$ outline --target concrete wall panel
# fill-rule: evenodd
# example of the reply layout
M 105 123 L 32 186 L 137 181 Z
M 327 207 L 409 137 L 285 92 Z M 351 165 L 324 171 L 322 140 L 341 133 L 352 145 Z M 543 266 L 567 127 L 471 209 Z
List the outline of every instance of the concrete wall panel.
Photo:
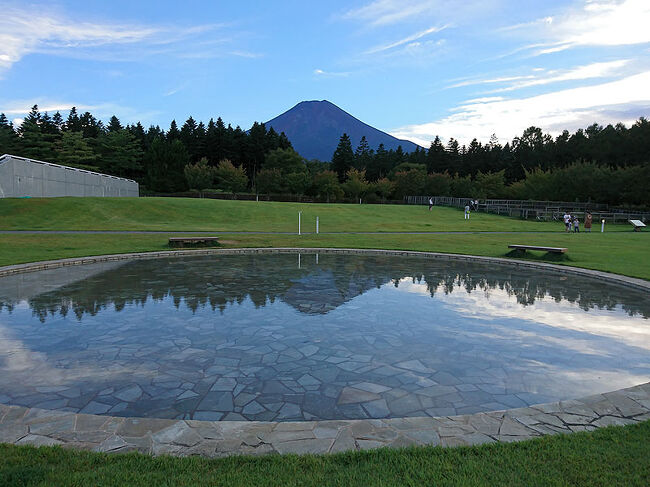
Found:
M 65 182 L 65 172 L 60 170 L 55 166 L 43 165 L 43 179 L 50 181 L 60 181 Z
M 0 165 L 0 198 L 15 194 L 14 188 L 13 165 L 13 161 L 8 161 L 5 163 Z
M 6 155 L 0 157 L 0 197 L 49 197 L 72 196 L 122 196 L 139 197 L 139 185 L 134 181 L 68 167 Z

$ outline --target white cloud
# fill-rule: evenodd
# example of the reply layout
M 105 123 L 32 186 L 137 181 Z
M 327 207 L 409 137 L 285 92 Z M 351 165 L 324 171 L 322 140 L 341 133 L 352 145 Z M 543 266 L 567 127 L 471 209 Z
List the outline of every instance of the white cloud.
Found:
M 228 51 L 208 44 L 226 44 L 232 39 L 207 40 L 204 47 L 197 43 L 196 39 L 224 26 L 218 25 L 204 25 L 185 27 L 157 25 L 159 26 L 78 21 L 46 8 L 33 8 L 3 7 L 0 23 L 0 75 L 30 53 L 44 53 L 86 58 L 107 58 L 117 60 L 129 60 L 125 53 L 130 50 L 134 51 L 132 58 L 137 59 L 144 55 L 159 54 L 179 56 L 197 53 L 196 45 L 200 45 L 199 53 L 207 52 L 250 57 L 250 53 L 243 51 Z M 192 48 L 187 41 L 192 41 Z
M 437 7 L 439 2 L 428 0 L 375 0 L 361 7 L 347 11 L 343 16 L 344 19 L 365 21 L 374 26 L 378 26 L 391 24 L 409 19 L 418 16 L 427 11 Z
M 475 85 L 484 84 L 495 84 L 525 79 L 531 79 L 535 77 L 532 75 L 519 75 L 517 76 L 506 76 L 494 78 L 480 79 L 467 79 L 453 84 L 447 87 L 450 88 L 456 88 Z
M 39 112 L 43 113 L 46 112 L 52 114 L 58 110 L 65 117 L 69 110 L 74 106 L 79 113 L 87 111 L 91 111 L 93 115 L 102 120 L 108 120 L 112 115 L 117 114 L 123 124 L 134 123 L 139 121 L 144 125 L 155 123 L 161 112 L 158 110 L 143 110 L 111 102 L 87 103 L 78 101 L 69 101 L 53 100 L 40 97 L 29 99 L 6 101 L 0 100 L 0 113 L 4 113 L 9 116 L 13 115 L 16 116 L 13 120 L 14 126 L 21 126 L 23 119 L 21 116 L 29 113 L 34 105 L 38 105 Z
M 580 127 L 584 127 L 594 122 L 605 123 L 632 123 L 640 116 L 647 115 L 650 109 L 650 70 L 614 81 L 591 86 L 567 89 L 524 98 L 500 99 L 481 101 L 471 100 L 457 107 L 452 115 L 433 122 L 406 126 L 390 131 L 391 135 L 401 138 L 406 138 L 427 147 L 437 134 L 444 138 L 455 137 L 465 144 L 475 137 L 483 141 L 488 141 L 492 133 L 496 133 L 502 140 L 509 139 L 521 134 L 525 128 L 534 125 L 555 135 L 563 129 L 574 130 Z
M 571 8 L 554 16 L 529 23 L 512 26 L 503 30 L 534 38 L 535 44 L 527 46 L 536 55 L 553 53 L 579 46 L 618 46 L 650 43 L 650 2 L 646 0 L 585 0 L 580 8 Z
M 64 101 L 54 101 L 41 98 L 34 98 L 36 99 L 22 100 L 16 100 L 8 102 L 0 102 L 0 113 L 4 113 L 7 115 L 23 115 L 28 113 L 34 105 L 38 105 L 39 110 L 41 113 L 46 112 L 52 113 L 58 111 L 67 111 L 74 106 L 80 111 L 93 110 L 97 108 L 97 105 L 90 105 Z
M 166 97 L 172 96 L 181 91 L 182 91 L 189 86 L 189 83 L 190 82 L 186 81 L 170 89 L 163 93 L 163 96 Z
M 383 45 L 372 48 L 366 51 L 366 54 L 371 54 L 386 51 L 401 46 L 405 44 L 409 44 L 421 38 L 434 33 L 439 32 L 447 28 L 449 26 L 445 25 L 446 26 L 438 27 L 434 26 L 422 31 L 416 33 L 400 40 L 394 42 L 387 45 Z
M 316 69 L 312 72 L 316 75 L 322 77 L 347 77 L 352 73 L 348 72 L 341 72 L 325 71 L 321 69 Z
M 504 88 L 494 90 L 494 92 L 505 91 L 510 91 L 528 87 L 544 85 L 564 81 L 581 80 L 606 77 L 618 73 L 620 69 L 628 64 L 630 60 L 618 60 L 607 62 L 598 62 L 587 65 L 579 66 L 573 69 L 558 71 L 548 71 L 545 76 L 536 76 L 522 77 L 525 81 L 519 80 Z
M 340 19 L 358 22 L 370 27 L 383 27 L 405 23 L 418 23 L 435 21 L 437 23 L 466 23 L 471 19 L 483 18 L 487 14 L 493 12 L 501 2 L 501 0 L 465 0 L 461 2 L 457 0 L 373 0 L 360 7 L 350 9 L 336 17 Z
M 446 87 L 449 88 L 458 88 L 477 85 L 498 85 L 502 84 L 507 86 L 489 91 L 492 92 L 511 91 L 523 88 L 545 85 L 565 81 L 572 81 L 599 78 L 615 75 L 620 73 L 621 69 L 630 63 L 630 59 L 622 59 L 620 60 L 602 62 L 598 62 L 563 70 L 547 70 L 544 68 L 533 68 L 531 71 L 535 74 L 529 74 L 484 78 L 478 78 L 462 79 Z

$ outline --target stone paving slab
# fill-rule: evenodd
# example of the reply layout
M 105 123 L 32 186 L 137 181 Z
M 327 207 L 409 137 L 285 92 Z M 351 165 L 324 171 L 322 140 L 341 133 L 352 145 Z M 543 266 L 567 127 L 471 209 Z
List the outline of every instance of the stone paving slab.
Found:
M 320 454 L 385 447 L 395 448 L 420 445 L 439 445 L 446 447 L 526 440 L 546 435 L 595 430 L 602 427 L 633 424 L 650 419 L 650 382 L 636 386 L 596 396 L 529 407 L 469 415 L 432 418 L 422 417 L 364 420 L 347 420 L 284 422 L 169 420 L 142 418 L 124 418 L 60 412 L 0 404 L 0 442 L 21 445 L 55 445 L 107 453 L 134 451 L 154 455 L 221 457 L 232 455 L 260 455 L 277 453 Z

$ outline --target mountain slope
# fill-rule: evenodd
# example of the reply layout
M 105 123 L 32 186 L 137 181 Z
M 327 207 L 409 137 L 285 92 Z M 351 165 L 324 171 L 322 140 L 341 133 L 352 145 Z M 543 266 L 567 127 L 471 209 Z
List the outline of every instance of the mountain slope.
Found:
M 405 152 L 411 152 L 415 150 L 417 145 L 409 141 L 401 140 L 362 122 L 327 100 L 321 101 L 302 101 L 289 110 L 265 123 L 266 129 L 273 127 L 278 133 L 284 132 L 291 142 L 295 150 L 307 159 L 317 159 L 323 161 L 330 161 L 342 134 L 347 133 L 351 139 L 353 150 L 357 147 L 362 136 L 365 136 L 371 148 L 375 150 L 382 142 L 386 150 L 395 149 L 400 145 Z

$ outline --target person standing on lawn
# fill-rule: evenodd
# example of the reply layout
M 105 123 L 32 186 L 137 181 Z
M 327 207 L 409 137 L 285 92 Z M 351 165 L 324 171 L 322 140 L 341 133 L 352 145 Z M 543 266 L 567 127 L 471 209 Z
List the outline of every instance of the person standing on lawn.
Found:
M 592 218 L 593 220 L 592 214 L 588 211 L 587 210 L 585 217 L 584 227 L 586 232 L 591 232 L 592 222 Z
M 563 219 L 563 220 L 565 224 L 565 229 L 568 234 L 570 230 L 571 215 L 567 213 L 564 214 Z

